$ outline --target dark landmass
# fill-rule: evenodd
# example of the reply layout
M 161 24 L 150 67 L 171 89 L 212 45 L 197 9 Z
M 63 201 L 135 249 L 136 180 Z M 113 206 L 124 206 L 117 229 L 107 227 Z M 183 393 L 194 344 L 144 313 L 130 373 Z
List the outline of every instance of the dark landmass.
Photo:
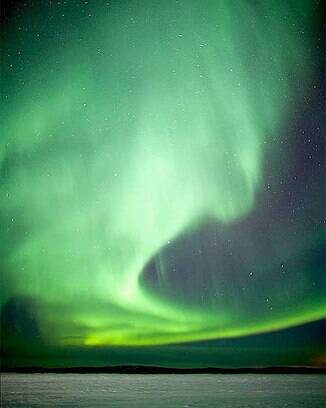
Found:
M 116 366 L 94 367 L 83 367 L 51 368 L 35 366 L 29 367 L 21 367 L 17 368 L 9 367 L 2 367 L 1 372 L 22 373 L 57 373 L 100 374 L 110 373 L 121 374 L 326 374 L 326 367 L 313 367 L 291 366 L 268 367 L 256 368 L 217 368 L 213 367 L 197 368 L 176 368 L 153 366 Z

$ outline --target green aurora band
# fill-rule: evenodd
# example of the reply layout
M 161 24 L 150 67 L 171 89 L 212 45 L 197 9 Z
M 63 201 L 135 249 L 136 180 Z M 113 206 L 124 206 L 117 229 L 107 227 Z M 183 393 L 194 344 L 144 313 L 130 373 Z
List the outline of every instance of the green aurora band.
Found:
M 252 215 L 264 185 L 264 164 L 276 153 L 287 120 L 313 75 L 310 45 L 314 34 L 315 18 L 311 1 L 212 1 L 148 1 L 144 0 L 79 6 L 73 1 L 64 6 L 39 4 L 16 19 L 4 37 L 3 84 L 5 99 L 1 113 L 1 134 L 0 157 L 2 169 L 0 214 L 3 226 L 1 303 L 18 296 L 32 301 L 43 338 L 57 345 L 150 345 L 246 335 L 280 329 L 322 318 L 325 314 L 325 301 L 322 289 L 313 286 L 309 268 L 304 266 L 281 281 L 270 284 L 274 266 L 291 260 L 320 242 L 320 228 L 290 241 L 282 240 L 275 229 L 271 238 L 270 258 L 266 260 L 249 240 L 243 243 L 254 274 L 249 295 L 241 297 L 230 289 L 243 284 L 240 261 L 237 273 L 225 271 L 230 283 L 219 298 L 223 265 L 216 265 L 203 300 L 179 297 L 169 290 L 169 276 L 174 273 L 166 252 L 176 241 L 198 230 L 202 225 L 215 223 L 222 232 Z M 155 259 L 157 290 L 147 283 L 144 271 Z M 192 270 L 189 262 L 189 279 L 194 287 L 199 284 L 200 272 Z M 273 309 L 264 306 L 266 299 L 274 299 Z M 253 314 L 253 297 L 257 306 Z

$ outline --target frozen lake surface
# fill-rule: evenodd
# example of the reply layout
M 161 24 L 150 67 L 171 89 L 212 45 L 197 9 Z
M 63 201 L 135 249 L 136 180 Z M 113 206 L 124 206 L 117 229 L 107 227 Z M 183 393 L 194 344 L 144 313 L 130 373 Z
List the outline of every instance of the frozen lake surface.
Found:
M 17 374 L 1 374 L 2 386 L 2 394 L 1 407 L 79 407 L 95 408 L 99 407 L 140 408 L 173 407 L 192 408 L 198 407 L 213 408 L 252 408 L 256 407 L 265 408 L 301 408 L 326 408 L 325 383 L 326 377 L 322 375 L 285 374 L 281 375 L 249 374 L 226 375 L 214 374 L 189 374 L 185 375 L 175 374 L 151 375 L 134 374 L 130 375 L 124 374 Z

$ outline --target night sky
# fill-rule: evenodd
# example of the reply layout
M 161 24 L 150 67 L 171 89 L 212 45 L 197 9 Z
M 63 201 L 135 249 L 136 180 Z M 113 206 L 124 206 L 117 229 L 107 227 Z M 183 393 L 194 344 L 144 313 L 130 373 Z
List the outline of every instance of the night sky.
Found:
M 0 144 L 0 291 L 3 364 L 11 366 L 34 365 L 50 366 L 144 364 L 193 367 L 212 366 L 321 365 L 325 362 L 325 142 L 325 38 L 322 2 L 307 0 L 241 0 L 44 1 L 4 1 L 2 6 Z

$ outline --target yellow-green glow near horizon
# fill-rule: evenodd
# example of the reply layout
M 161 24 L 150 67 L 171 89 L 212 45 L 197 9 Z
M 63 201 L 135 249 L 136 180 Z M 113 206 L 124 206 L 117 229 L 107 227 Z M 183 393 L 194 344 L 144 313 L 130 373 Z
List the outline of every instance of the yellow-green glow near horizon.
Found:
M 68 5 L 65 10 L 41 8 L 25 16 L 35 23 L 27 34 L 9 34 L 10 47 L 21 52 L 5 70 L 7 99 L 2 114 L 0 158 L 4 170 L 0 188 L 1 196 L 0 213 L 7 223 L 5 239 L 7 243 L 1 299 L 3 304 L 14 296 L 23 296 L 36 302 L 38 319 L 43 336 L 54 343 L 94 345 L 147 345 L 243 335 L 273 330 L 318 319 L 324 315 L 323 295 L 314 293 L 296 302 L 310 282 L 309 272 L 303 268 L 299 279 L 286 277 L 286 296 L 281 282 L 261 288 L 273 265 L 296 256 L 302 249 L 313 247 L 319 235 L 308 235 L 279 250 L 277 233 L 271 240 L 275 245 L 268 261 L 257 253 L 253 267 L 259 278 L 249 297 L 233 298 L 231 291 L 224 293 L 228 301 L 218 297 L 222 265 L 218 265 L 203 302 L 191 299 L 179 301 L 178 296 L 169 292 L 169 262 L 161 252 L 186 234 L 190 234 L 206 223 L 214 223 L 222 230 L 248 217 L 255 209 L 258 194 L 264 184 L 264 162 L 277 149 L 286 119 L 300 95 L 296 87 L 308 85 L 311 74 L 309 44 L 315 23 L 309 1 L 262 1 L 256 6 L 253 1 L 159 1 L 134 1 L 112 6 L 87 5 L 78 12 Z M 277 307 L 258 310 L 255 317 L 249 312 L 253 297 L 276 298 Z M 144 269 L 157 257 L 157 292 L 144 282 Z M 198 273 L 195 279 L 189 262 L 189 277 L 194 287 L 198 284 Z M 229 281 L 241 278 L 227 274 Z M 251 247 L 251 259 L 256 252 Z

